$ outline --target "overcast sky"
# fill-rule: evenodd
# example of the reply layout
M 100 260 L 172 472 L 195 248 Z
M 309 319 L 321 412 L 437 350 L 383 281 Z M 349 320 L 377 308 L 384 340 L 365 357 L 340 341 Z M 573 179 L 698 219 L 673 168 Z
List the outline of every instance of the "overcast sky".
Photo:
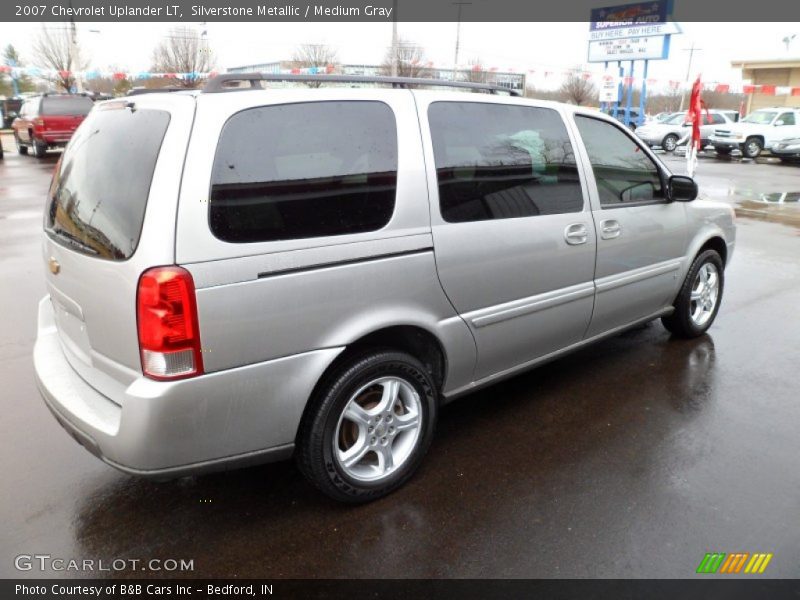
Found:
M 218 69 L 290 58 L 293 49 L 301 43 L 321 43 L 335 47 L 342 63 L 380 63 L 391 38 L 391 23 L 210 23 L 206 24 L 210 46 L 216 51 Z M 800 23 L 682 23 L 684 34 L 673 36 L 670 59 L 666 61 L 651 61 L 649 78 L 685 80 L 689 54 L 686 50 L 694 43 L 700 50 L 693 55 L 692 78 L 701 71 L 705 81 L 740 82 L 739 72 L 729 67 L 732 59 L 800 57 Z M 486 68 L 525 70 L 561 70 L 579 65 L 592 70 L 602 70 L 602 65 L 585 66 L 589 23 L 462 23 L 459 62 L 465 64 L 478 57 Z M 92 68 L 131 71 L 150 70 L 152 49 L 175 25 L 167 23 L 78 23 L 79 43 L 92 62 Z M 399 23 L 399 36 L 424 46 L 428 59 L 440 67 L 453 65 L 456 23 Z M 31 66 L 30 44 L 41 25 L 24 23 L 0 23 L 0 44 L 13 43 Z M 788 51 L 781 39 L 790 34 L 798 34 Z M 188 23 L 189 27 L 200 29 L 201 23 Z

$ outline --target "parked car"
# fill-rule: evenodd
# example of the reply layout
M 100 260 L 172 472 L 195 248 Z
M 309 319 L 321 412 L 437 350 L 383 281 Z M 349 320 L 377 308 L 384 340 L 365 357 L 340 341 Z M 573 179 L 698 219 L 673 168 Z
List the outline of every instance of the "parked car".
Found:
M 783 161 L 790 162 L 800 161 L 800 135 L 795 137 L 791 137 L 776 141 L 769 149 L 771 153 Z
M 662 112 L 658 113 L 647 119 L 646 123 L 654 122 L 659 123 L 663 122 L 667 120 L 673 116 L 676 112 L 669 111 L 671 112 Z
M 26 99 L 22 105 L 19 115 L 12 124 L 16 146 L 20 154 L 28 154 L 29 150 L 37 157 L 43 157 L 49 148 L 65 146 L 77 128 L 92 108 L 94 104 L 90 97 L 84 95 L 62 94 L 46 94 Z
M 452 86 L 496 94 L 377 87 L 403 78 L 354 78 L 372 87 L 324 87 L 346 77 L 242 75 L 212 77 L 202 94 L 150 94 L 102 103 L 88 117 L 61 158 L 48 193 L 43 238 L 48 295 L 40 302 L 34 361 L 39 389 L 58 422 L 92 453 L 124 472 L 161 479 L 295 456 L 301 470 L 321 491 L 341 501 L 360 502 L 386 495 L 409 479 L 430 446 L 440 405 L 629 328 L 660 318 L 676 337 L 699 337 L 717 316 L 736 234 L 730 206 L 700 199 L 694 180 L 673 173 L 623 125 L 591 109 L 505 95 L 489 85 L 425 80 L 424 86 Z M 323 86 L 226 91 L 237 77 L 261 85 L 262 80 L 313 81 Z
M 0 104 L 0 113 L 2 113 L 2 120 L 0 120 L 2 124 L 2 128 L 10 128 L 14 120 L 18 115 L 21 106 L 23 102 L 23 98 L 20 97 L 4 98 Z
M 640 114 L 638 107 L 631 107 L 629 111 L 629 119 L 627 125 L 632 130 L 637 130 Z M 614 109 L 607 109 L 606 114 L 615 118 L 624 124 L 626 123 L 626 111 L 624 106 L 617 108 L 616 114 L 614 113 Z
M 691 134 L 691 124 L 685 122 L 686 111 L 675 113 L 668 119 L 662 123 L 651 122 L 636 128 L 636 134 L 651 147 L 661 147 L 667 152 L 673 152 L 679 143 Z M 733 122 L 725 111 L 710 110 L 707 114 L 704 110 L 702 117 L 702 124 L 700 128 L 701 136 L 701 147 L 707 146 L 716 126 L 732 124 Z
M 800 137 L 800 109 L 779 107 L 755 110 L 737 123 L 725 127 L 717 128 L 711 137 L 710 141 L 719 155 L 728 155 L 734 150 L 740 150 L 743 156 L 747 158 L 755 158 L 760 155 L 764 148 L 769 148 L 782 139 L 794 137 Z

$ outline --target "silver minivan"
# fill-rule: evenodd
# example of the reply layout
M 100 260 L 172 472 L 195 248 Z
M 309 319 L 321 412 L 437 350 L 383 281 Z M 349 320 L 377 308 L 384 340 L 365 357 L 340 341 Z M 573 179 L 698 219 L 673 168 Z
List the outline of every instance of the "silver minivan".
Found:
M 321 491 L 341 501 L 362 502 L 388 494 L 410 478 L 430 445 L 440 405 L 626 329 L 659 318 L 674 336 L 701 336 L 716 318 L 735 235 L 732 210 L 724 204 L 698 199 L 695 181 L 672 173 L 635 135 L 615 120 L 591 109 L 519 98 L 480 84 L 391 79 L 263 75 L 218 76 L 201 92 L 144 95 L 99 103 L 76 133 L 57 165 L 46 204 L 43 241 L 48 294 L 41 302 L 34 360 L 39 389 L 57 421 L 92 453 L 123 472 L 162 479 L 294 457 L 302 471 Z M 271 78 L 295 83 L 259 89 Z

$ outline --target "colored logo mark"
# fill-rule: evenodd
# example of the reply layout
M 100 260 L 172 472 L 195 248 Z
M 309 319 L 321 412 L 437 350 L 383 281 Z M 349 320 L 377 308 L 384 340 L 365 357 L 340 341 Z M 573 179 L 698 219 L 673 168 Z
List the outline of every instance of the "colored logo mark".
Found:
M 696 571 L 698 574 L 737 574 L 741 573 L 750 574 L 759 574 L 764 573 L 769 563 L 773 557 L 773 553 L 732 553 L 728 554 L 724 553 L 706 553 Z

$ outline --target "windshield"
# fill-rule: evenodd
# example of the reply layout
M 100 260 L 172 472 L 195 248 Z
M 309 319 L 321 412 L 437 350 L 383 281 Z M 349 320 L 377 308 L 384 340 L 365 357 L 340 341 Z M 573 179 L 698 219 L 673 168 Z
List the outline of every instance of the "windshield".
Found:
M 91 113 L 77 130 L 58 164 L 51 184 L 45 229 L 51 236 L 78 251 L 112 260 L 124 260 L 132 255 L 138 244 L 151 182 L 160 148 L 169 122 L 169 113 L 158 109 L 100 108 Z
M 750 123 L 757 124 L 766 125 L 770 124 L 777 114 L 776 112 L 770 111 L 756 111 L 744 118 L 741 122 L 746 123 Z

